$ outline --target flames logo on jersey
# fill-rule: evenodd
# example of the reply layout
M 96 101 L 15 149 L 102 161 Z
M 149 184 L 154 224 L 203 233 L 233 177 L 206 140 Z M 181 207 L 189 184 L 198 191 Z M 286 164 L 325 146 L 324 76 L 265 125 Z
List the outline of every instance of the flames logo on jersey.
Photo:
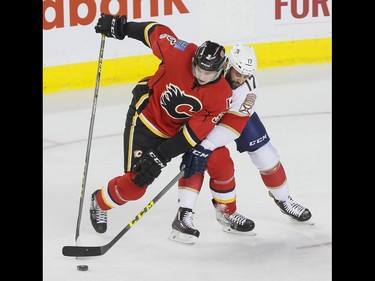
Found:
M 177 119 L 183 119 L 190 118 L 194 114 L 200 111 L 203 107 L 201 101 L 195 97 L 185 94 L 183 91 L 173 84 L 169 84 L 166 89 L 161 95 L 160 102 L 162 107 L 168 114 L 170 116 Z

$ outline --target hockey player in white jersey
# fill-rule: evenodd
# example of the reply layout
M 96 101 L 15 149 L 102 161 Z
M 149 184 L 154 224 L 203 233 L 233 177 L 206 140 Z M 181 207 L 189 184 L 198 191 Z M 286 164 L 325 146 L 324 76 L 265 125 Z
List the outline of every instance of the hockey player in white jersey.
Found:
M 225 72 L 225 76 L 233 91 L 233 102 L 230 109 L 225 113 L 220 122 L 203 141 L 190 151 L 185 153 L 181 164 L 185 165 L 184 177 L 179 180 L 178 187 L 178 196 L 179 208 L 172 225 L 172 231 L 169 238 L 175 241 L 186 243 L 195 243 L 200 233 L 195 227 L 193 222 L 194 214 L 193 210 L 201 189 L 206 168 L 210 178 L 209 183 L 212 196 L 212 202 L 216 212 L 216 218 L 225 231 L 239 234 L 256 235 L 253 231 L 255 225 L 253 221 L 245 217 L 237 212 L 234 167 L 228 148 L 224 146 L 234 139 L 239 153 L 247 152 L 251 160 L 258 170 L 268 192 L 282 212 L 294 220 L 302 222 L 308 221 L 311 217 L 311 211 L 294 201 L 289 194 L 289 187 L 284 169 L 276 149 L 272 144 L 265 128 L 255 111 L 255 103 L 257 96 L 257 83 L 255 73 L 257 66 L 257 60 L 254 49 L 250 46 L 240 45 L 235 45 L 228 54 L 228 60 Z

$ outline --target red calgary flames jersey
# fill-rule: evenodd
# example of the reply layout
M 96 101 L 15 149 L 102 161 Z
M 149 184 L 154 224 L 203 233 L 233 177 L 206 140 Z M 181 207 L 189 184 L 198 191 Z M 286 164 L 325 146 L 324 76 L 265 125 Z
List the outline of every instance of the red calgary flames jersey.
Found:
M 223 76 L 216 82 L 200 86 L 195 85 L 195 79 L 192 72 L 192 59 L 197 48 L 197 45 L 177 39 L 176 35 L 166 26 L 156 23 L 150 23 L 144 30 L 144 40 L 152 50 L 154 55 L 159 58 L 161 62 L 156 72 L 148 81 L 150 92 L 148 103 L 139 116 L 143 123 L 152 131 L 156 134 L 165 138 L 169 138 L 176 135 L 181 129 L 187 141 L 193 146 L 207 136 L 208 133 L 212 130 L 226 110 L 230 107 L 232 92 L 230 87 Z

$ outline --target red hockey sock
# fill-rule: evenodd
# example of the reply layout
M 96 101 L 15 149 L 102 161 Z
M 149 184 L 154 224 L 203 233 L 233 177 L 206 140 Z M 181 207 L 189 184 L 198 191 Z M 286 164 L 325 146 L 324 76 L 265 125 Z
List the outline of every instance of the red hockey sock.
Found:
M 236 204 L 236 200 L 231 202 L 218 202 L 218 200 L 213 199 L 215 203 L 220 204 L 223 206 L 224 206 L 221 210 L 225 213 L 229 215 L 233 214 L 236 210 L 237 209 Z
M 178 187 L 182 189 L 192 189 L 196 191 L 199 193 L 202 187 L 203 182 L 204 178 L 204 174 L 202 173 L 198 173 L 200 174 L 194 174 L 190 177 L 189 178 L 185 178 L 181 177 L 178 182 Z
M 145 193 L 148 187 L 140 187 L 134 184 L 135 183 L 131 180 L 135 174 L 134 172 L 128 172 L 123 175 L 114 178 L 108 182 L 107 191 L 109 195 L 111 200 L 118 205 L 122 205 L 129 201 L 136 200 L 140 199 Z M 102 210 L 108 210 L 112 208 L 111 206 L 106 203 L 100 192 L 97 195 L 97 199 L 98 203 Z
M 282 164 L 279 162 L 276 166 L 269 170 L 260 172 L 261 176 L 262 179 L 265 185 L 269 188 L 277 188 L 283 185 L 286 180 L 286 175 Z

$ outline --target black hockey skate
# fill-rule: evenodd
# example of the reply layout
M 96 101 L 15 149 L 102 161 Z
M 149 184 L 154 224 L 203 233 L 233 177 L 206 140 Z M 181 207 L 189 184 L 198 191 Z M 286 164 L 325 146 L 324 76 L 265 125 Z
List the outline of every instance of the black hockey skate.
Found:
M 308 209 L 301 205 L 293 201 L 293 200 L 289 195 L 287 200 L 286 201 L 282 201 L 275 199 L 271 192 L 269 192 L 269 196 L 273 198 L 275 202 L 280 209 L 282 213 L 287 215 L 293 220 L 300 222 L 306 222 L 312 224 L 314 223 L 310 221 L 310 219 L 312 215 L 310 211 Z
M 200 234 L 200 233 L 194 226 L 193 222 L 194 214 L 192 209 L 180 207 L 174 220 L 172 224 L 172 230 L 169 236 L 171 240 L 183 243 L 192 244 L 196 242 Z
M 96 194 L 101 190 L 96 190 L 91 196 L 90 217 L 91 223 L 96 232 L 101 233 L 105 233 L 107 229 L 107 211 L 102 210 L 99 206 L 96 199 Z
M 216 218 L 219 223 L 223 226 L 222 230 L 229 233 L 239 234 L 246 235 L 256 235 L 256 233 L 252 231 L 255 227 L 255 223 L 252 220 L 248 219 L 237 212 L 230 215 L 225 213 L 226 205 L 217 203 L 213 198 L 212 201 L 216 211 Z

